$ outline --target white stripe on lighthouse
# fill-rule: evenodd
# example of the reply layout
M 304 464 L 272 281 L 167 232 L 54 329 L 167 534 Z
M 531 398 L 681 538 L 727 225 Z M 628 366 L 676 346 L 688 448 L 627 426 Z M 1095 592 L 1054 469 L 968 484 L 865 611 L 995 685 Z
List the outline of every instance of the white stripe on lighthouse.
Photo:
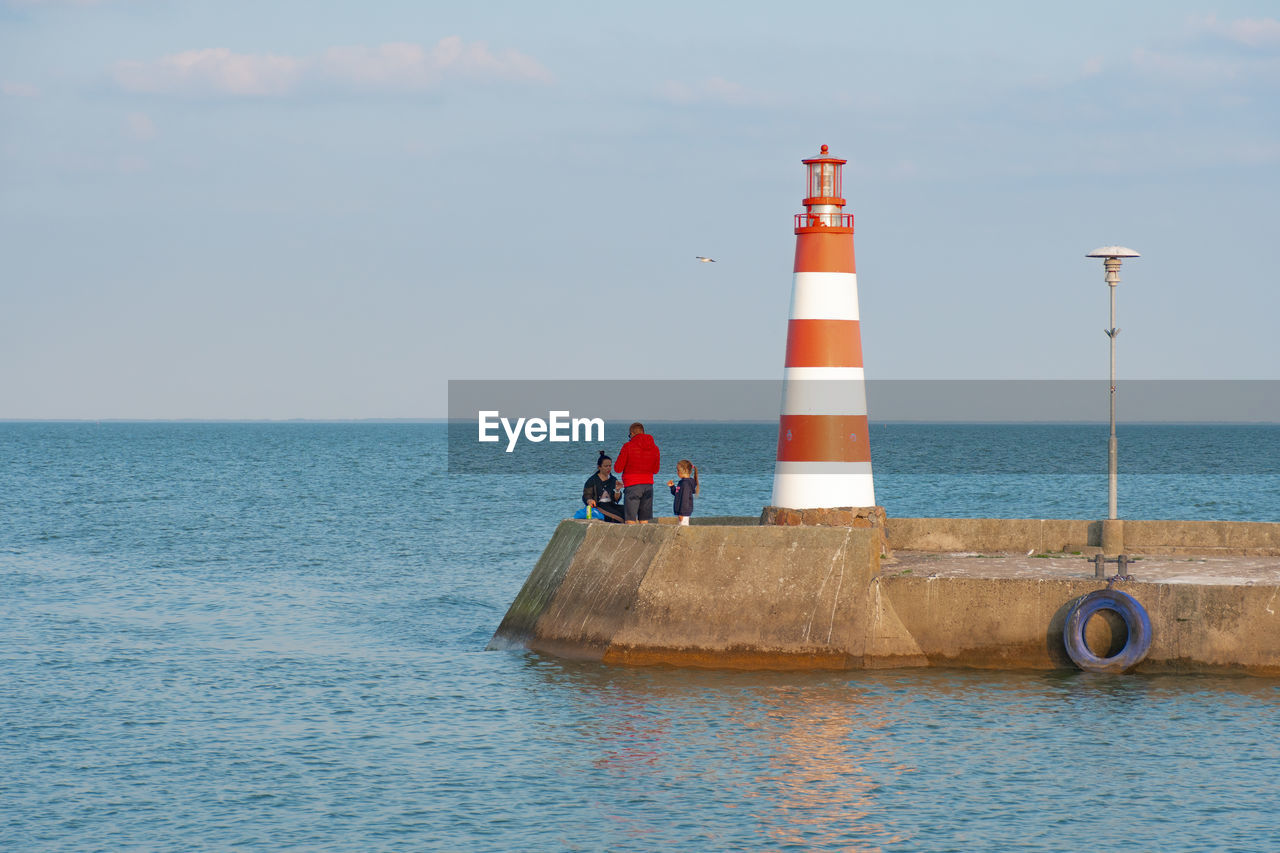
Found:
M 863 368 L 787 368 L 784 372 L 784 381 L 782 413 L 792 415 L 868 415 Z
M 872 470 L 870 462 L 845 462 L 825 461 L 807 462 L 785 461 L 776 461 L 775 466 L 775 472 L 799 475 L 848 476 L 859 475 L 870 475 Z
M 872 471 L 870 462 L 841 463 L 837 462 L 780 462 L 776 463 L 771 501 L 772 505 L 795 509 L 824 508 L 845 506 L 862 507 L 875 505 Z
M 864 368 L 860 367 L 786 367 L 784 371 L 784 381 L 795 381 L 840 380 L 861 382 L 865 380 Z
M 790 313 L 791 319 L 860 320 L 856 282 L 856 274 L 836 272 L 795 272 Z

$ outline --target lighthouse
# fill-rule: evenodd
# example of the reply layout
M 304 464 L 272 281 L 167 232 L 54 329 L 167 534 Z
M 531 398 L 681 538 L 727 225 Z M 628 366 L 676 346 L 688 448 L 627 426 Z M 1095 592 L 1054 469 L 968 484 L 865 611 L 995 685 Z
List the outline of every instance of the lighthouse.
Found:
M 875 506 L 872 476 L 853 239 L 853 215 L 844 212 L 845 200 L 842 196 L 842 166 L 848 161 L 831 156 L 825 144 L 816 157 L 803 160 L 808 177 L 804 212 L 795 216 L 796 245 L 772 502 L 775 507 L 796 509 Z

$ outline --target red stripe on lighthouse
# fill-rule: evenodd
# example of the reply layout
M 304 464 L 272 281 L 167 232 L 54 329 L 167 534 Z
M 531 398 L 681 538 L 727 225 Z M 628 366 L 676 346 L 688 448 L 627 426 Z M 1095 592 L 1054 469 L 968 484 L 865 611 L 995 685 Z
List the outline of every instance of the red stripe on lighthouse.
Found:
M 863 367 L 859 320 L 791 319 L 788 324 L 788 330 L 785 367 Z
M 794 415 L 782 414 L 780 424 L 776 459 L 781 462 L 870 462 L 867 416 L 835 415 Z
M 846 231 L 824 232 L 810 232 L 797 234 L 794 264 L 794 272 L 837 272 L 856 273 L 852 232 Z

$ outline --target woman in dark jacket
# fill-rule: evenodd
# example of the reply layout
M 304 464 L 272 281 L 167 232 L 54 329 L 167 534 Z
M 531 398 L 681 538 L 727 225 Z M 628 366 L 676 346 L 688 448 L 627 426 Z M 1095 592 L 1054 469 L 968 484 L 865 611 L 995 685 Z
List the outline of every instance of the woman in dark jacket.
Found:
M 583 501 L 587 506 L 595 508 L 608 522 L 622 522 L 624 515 L 623 507 L 618 502 L 622 495 L 617 483 L 617 478 L 611 474 L 612 458 L 601 451 L 597 461 L 597 471 L 588 478 L 584 486 Z

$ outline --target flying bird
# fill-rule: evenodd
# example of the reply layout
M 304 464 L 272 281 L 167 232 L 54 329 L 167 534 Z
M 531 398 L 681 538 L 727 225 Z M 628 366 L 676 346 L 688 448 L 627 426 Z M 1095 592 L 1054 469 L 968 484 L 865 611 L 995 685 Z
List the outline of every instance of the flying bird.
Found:
M 696 258 L 699 262 L 706 263 L 713 263 L 717 261 L 713 258 L 702 256 L 696 256 Z

